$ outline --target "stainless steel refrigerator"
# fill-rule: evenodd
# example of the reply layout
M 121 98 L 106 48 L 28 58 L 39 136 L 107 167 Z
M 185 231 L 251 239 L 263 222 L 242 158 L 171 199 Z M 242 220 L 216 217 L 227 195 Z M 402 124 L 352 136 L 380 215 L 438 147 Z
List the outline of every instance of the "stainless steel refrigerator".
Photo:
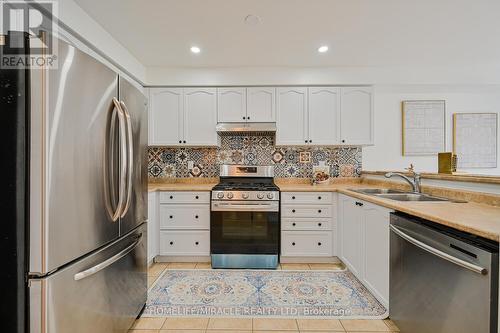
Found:
M 8 290 L 2 303 L 2 313 L 12 313 L 6 324 L 8 332 L 81 333 L 126 332 L 142 309 L 147 298 L 147 100 L 138 87 L 125 79 L 107 66 L 63 39 L 57 42 L 59 65 L 57 69 L 3 70 L 0 76 L 1 90 L 0 101 L 3 113 L 3 157 L 10 161 L 2 166 L 6 179 L 3 180 L 8 198 L 3 204 L 6 228 L 2 250 L 9 254 L 6 263 L 8 274 L 3 274 L 2 281 Z M 24 33 L 11 33 L 5 37 L 3 48 L 7 48 L 11 38 L 24 39 L 24 43 L 30 42 Z

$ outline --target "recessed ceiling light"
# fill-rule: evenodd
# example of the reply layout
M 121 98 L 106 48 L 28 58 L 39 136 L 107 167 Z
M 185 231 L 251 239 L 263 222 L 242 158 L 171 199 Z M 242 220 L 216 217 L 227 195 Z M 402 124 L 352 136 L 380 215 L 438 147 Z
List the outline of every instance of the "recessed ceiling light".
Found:
M 259 16 L 252 14 L 245 16 L 244 22 L 248 25 L 254 26 L 259 24 L 261 22 L 261 18 Z
M 319 54 L 320 53 L 324 53 L 328 51 L 329 49 L 329 47 L 325 45 L 322 46 L 321 45 L 318 49 Z
M 200 48 L 196 46 L 192 46 L 190 49 L 192 53 L 193 53 L 197 54 L 201 52 L 201 49 Z

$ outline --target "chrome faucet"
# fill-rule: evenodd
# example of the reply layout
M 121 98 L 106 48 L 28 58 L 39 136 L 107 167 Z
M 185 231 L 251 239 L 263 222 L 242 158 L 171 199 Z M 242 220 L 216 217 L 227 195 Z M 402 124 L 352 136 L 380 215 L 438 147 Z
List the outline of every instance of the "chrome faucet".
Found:
M 394 176 L 397 176 L 402 178 L 408 182 L 412 187 L 412 191 L 415 193 L 421 193 L 421 174 L 417 172 L 414 171 L 414 167 L 412 163 L 409 168 L 405 168 L 412 174 L 413 178 L 412 180 L 408 177 L 400 173 L 396 173 L 390 172 L 386 173 L 385 176 L 386 178 L 390 178 Z

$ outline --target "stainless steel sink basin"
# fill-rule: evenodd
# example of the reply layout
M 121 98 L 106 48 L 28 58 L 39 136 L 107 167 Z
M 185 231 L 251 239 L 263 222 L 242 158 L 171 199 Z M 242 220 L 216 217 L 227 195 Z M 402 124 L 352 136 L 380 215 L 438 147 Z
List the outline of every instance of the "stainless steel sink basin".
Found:
M 401 194 L 406 192 L 390 189 L 370 188 L 365 188 L 367 189 L 352 189 L 352 191 L 364 194 L 374 195 L 383 194 Z
M 448 202 L 451 200 L 444 198 L 440 198 L 418 193 L 399 193 L 397 194 L 378 194 L 375 196 L 382 198 L 394 200 L 399 201 L 411 201 L 430 202 L 434 201 L 435 202 Z

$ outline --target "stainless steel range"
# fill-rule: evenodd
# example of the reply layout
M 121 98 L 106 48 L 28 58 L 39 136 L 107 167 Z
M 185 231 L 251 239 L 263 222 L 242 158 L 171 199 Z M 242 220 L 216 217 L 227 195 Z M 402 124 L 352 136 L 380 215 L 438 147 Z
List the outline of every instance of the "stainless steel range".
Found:
M 213 268 L 254 268 L 275 269 L 278 264 L 280 241 L 280 195 L 279 188 L 273 183 L 274 170 L 272 166 L 222 165 L 220 172 L 220 182 L 212 189 L 211 204 L 211 259 Z

